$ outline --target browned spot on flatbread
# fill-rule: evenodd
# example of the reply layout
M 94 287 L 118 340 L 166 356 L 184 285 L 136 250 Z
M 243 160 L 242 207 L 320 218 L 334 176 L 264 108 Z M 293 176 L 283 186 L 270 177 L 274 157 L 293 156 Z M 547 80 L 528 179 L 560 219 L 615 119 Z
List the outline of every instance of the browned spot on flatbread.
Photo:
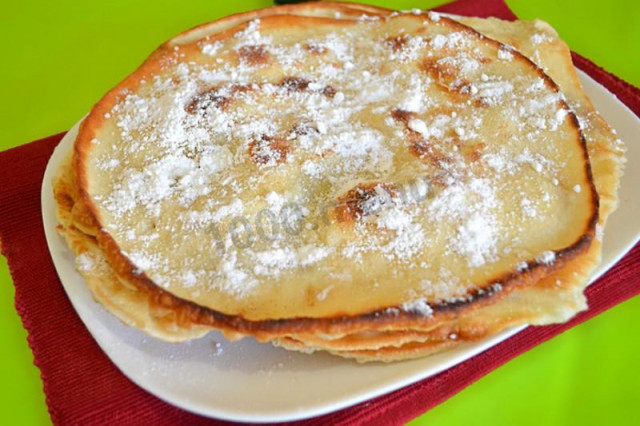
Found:
M 194 114 L 200 111 L 204 111 L 213 106 L 216 108 L 225 109 L 231 101 L 230 97 L 220 95 L 218 89 L 214 89 L 200 93 L 192 98 L 185 107 L 185 110 L 190 114 Z
M 406 125 L 407 125 L 410 119 L 415 117 L 417 115 L 413 112 L 397 108 L 396 108 L 391 111 L 391 116 L 394 120 L 399 121 Z
M 393 119 L 404 124 L 405 129 L 409 143 L 409 148 L 410 152 L 423 161 L 437 168 L 441 168 L 442 163 L 446 163 L 450 161 L 449 157 L 429 140 L 425 138 L 419 133 L 409 128 L 409 120 L 418 117 L 416 113 L 396 108 L 390 113 Z M 435 116 L 442 111 L 450 111 L 445 107 L 431 111 Z
M 389 47 L 395 52 L 401 51 L 406 45 L 408 41 L 408 36 L 406 35 L 400 35 L 393 37 L 389 37 L 384 40 L 384 44 Z
M 487 145 L 481 142 L 471 145 L 467 146 L 465 150 L 465 155 L 470 162 L 476 162 L 480 160 Z
M 336 222 L 343 223 L 351 223 L 360 218 L 376 213 L 382 205 L 379 203 L 372 203 L 373 198 L 383 196 L 382 202 L 391 202 L 391 198 L 395 196 L 396 192 L 393 188 L 391 184 L 379 182 L 371 183 L 359 184 L 338 198 L 336 207 L 332 210 L 332 217 Z
M 263 165 L 268 164 L 279 164 L 285 162 L 290 151 L 290 145 L 288 140 L 282 137 L 262 135 L 259 139 L 254 139 L 249 145 L 249 154 L 255 163 Z
M 429 164 L 439 169 L 444 163 L 450 162 L 450 158 L 439 148 L 428 140 L 421 137 L 416 137 L 412 134 L 408 137 L 411 143 L 410 150 L 413 154 L 424 162 Z
M 450 63 L 441 61 L 437 58 L 426 57 L 420 64 L 420 69 L 431 77 L 440 87 L 445 89 L 449 94 L 451 100 L 459 102 L 466 100 L 470 93 L 470 82 L 460 77 L 460 71 L 457 67 Z
M 253 90 L 252 86 L 248 84 L 235 84 L 231 85 L 230 90 L 232 94 L 239 93 L 246 93 L 252 90 Z
M 241 61 L 250 65 L 263 65 L 269 63 L 270 56 L 267 50 L 264 45 L 247 45 L 241 47 L 238 51 L 238 56 Z
M 420 65 L 421 70 L 425 72 L 434 78 L 439 84 L 449 85 L 458 78 L 459 71 L 452 63 L 440 61 L 443 58 L 431 57 L 425 57 Z
M 188 113 L 192 114 L 205 111 L 211 107 L 214 107 L 222 110 L 226 110 L 233 100 L 236 93 L 245 93 L 251 90 L 251 86 L 244 84 L 234 84 L 227 88 L 227 90 L 223 92 L 222 88 L 218 86 L 202 91 L 190 99 L 185 108 Z
M 322 91 L 323 95 L 329 98 L 333 98 L 336 93 L 337 93 L 336 89 L 331 86 L 332 85 L 326 85 Z
M 279 85 L 284 88 L 289 92 L 303 92 L 309 90 L 309 87 L 312 81 L 301 77 L 291 76 L 287 76 L 280 81 Z M 333 98 L 333 96 L 338 92 L 331 86 L 326 84 L 320 91 L 323 95 L 329 98 Z
M 292 129 L 292 131 L 296 136 L 303 135 L 307 135 L 309 134 L 318 132 L 318 129 L 314 126 L 307 122 L 302 122 L 295 124 Z
M 286 89 L 291 92 L 299 92 L 307 90 L 311 81 L 307 79 L 299 77 L 292 77 L 284 77 L 280 83 L 280 85 Z
M 75 202 L 73 198 L 65 191 L 55 191 L 54 194 L 55 199 L 57 203 L 61 205 L 65 210 L 71 211 Z
M 484 97 L 480 97 L 473 100 L 473 105 L 478 108 L 485 108 L 491 106 L 491 101 Z
M 325 53 L 328 52 L 328 48 L 320 44 L 314 42 L 304 43 L 304 49 L 316 55 L 320 55 Z

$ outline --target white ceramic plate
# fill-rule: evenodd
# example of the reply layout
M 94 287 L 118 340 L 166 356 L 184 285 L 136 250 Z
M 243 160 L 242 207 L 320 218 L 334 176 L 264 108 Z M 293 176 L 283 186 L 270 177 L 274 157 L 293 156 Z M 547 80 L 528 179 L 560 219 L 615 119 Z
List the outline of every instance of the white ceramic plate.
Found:
M 80 275 L 74 270 L 74 256 L 55 231 L 56 222 L 51 182 L 62 159 L 71 147 L 77 133 L 77 125 L 67 133 L 53 154 L 45 173 L 42 191 L 42 203 L 44 226 L 49 247 L 56 269 L 70 300 L 89 331 L 106 354 L 125 375 L 145 390 L 178 407 L 206 416 L 238 421 L 270 422 L 300 419 L 328 413 L 395 390 L 445 370 L 504 340 L 525 327 L 512 329 L 484 341 L 465 345 L 437 355 L 417 360 L 388 364 L 377 363 L 362 365 L 322 353 L 310 355 L 298 354 L 247 339 L 230 344 L 216 331 L 201 339 L 181 344 L 169 344 L 150 338 L 137 330 L 126 326 L 94 302 Z M 640 132 L 640 120 L 609 92 L 585 74 L 580 72 L 581 79 L 595 106 L 624 140 L 628 141 L 628 162 L 620 191 L 620 205 L 609 221 L 603 244 L 603 261 L 593 279 L 601 275 L 623 256 L 639 240 L 640 224 L 637 217 L 640 205 L 636 187 L 640 181 L 640 145 L 634 143 Z

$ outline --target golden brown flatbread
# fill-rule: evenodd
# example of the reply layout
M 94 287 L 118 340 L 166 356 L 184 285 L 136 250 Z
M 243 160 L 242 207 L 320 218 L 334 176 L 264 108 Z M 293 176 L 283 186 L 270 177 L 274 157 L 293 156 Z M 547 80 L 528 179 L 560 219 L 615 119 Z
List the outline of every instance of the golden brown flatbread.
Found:
M 600 243 L 596 237 L 615 205 L 623 152 L 611 130 L 593 108 L 582 90 L 566 46 L 546 23 L 455 18 L 429 14 L 402 14 L 360 5 L 310 4 L 249 12 L 199 27 L 168 41 L 135 72 L 100 101 L 82 125 L 70 167 L 64 168 L 55 187 L 62 232 L 78 258 L 78 267 L 98 301 L 124 321 L 156 337 L 174 342 L 200 336 L 215 327 L 232 339 L 248 335 L 291 349 L 310 351 L 321 349 L 361 361 L 410 359 L 499 332 L 512 325 L 565 321 L 585 306 L 582 290 L 599 257 Z M 219 225 L 230 218 L 244 226 L 255 216 L 272 220 L 290 205 L 311 227 L 239 243 Z M 413 191 L 425 182 L 425 200 L 408 197 Z

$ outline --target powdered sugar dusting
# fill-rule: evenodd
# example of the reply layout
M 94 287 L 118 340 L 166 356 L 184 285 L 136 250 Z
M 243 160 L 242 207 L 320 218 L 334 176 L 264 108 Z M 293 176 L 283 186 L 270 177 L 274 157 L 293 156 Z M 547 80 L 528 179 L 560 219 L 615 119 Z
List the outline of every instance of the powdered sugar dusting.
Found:
M 517 65 L 512 47 L 481 45 L 469 34 L 443 26 L 438 14 L 397 14 L 388 20 L 366 15 L 350 28 L 320 26 L 312 36 L 283 37 L 257 19 L 244 24 L 228 40 L 201 40 L 196 53 L 173 52 L 160 72 L 144 81 L 137 93 L 123 93 L 107 117 L 118 144 L 96 143 L 94 169 L 105 176 L 104 190 L 91 196 L 101 206 L 109 232 L 127 236 L 119 244 L 138 268 L 164 287 L 225 294 L 241 300 L 304 273 L 300 286 L 305 287 L 304 274 L 327 283 L 314 297 L 320 303 L 339 287 L 367 274 L 365 265 L 371 265 L 391 283 L 406 282 L 419 290 L 401 309 L 428 316 L 432 314 L 430 302 L 446 294 L 463 298 L 476 283 L 456 277 L 494 264 L 509 251 L 521 229 L 534 225 L 558 199 L 552 188 L 539 200 L 508 186 L 512 182 L 542 185 L 560 177 L 564 160 L 543 142 L 547 131 L 561 132 L 569 119 L 559 96 L 548 91 L 540 78 L 522 72 L 506 78 L 500 67 Z M 428 191 L 413 194 L 408 190 L 416 177 L 428 182 Z M 348 206 L 337 206 L 345 198 Z
M 76 257 L 76 264 L 79 271 L 84 272 L 88 272 L 92 270 L 95 266 L 95 262 L 94 258 L 87 253 L 82 253 Z
M 544 251 L 537 259 L 537 261 L 543 264 L 551 264 L 556 258 L 556 254 L 552 251 Z
M 417 313 L 424 316 L 433 316 L 433 310 L 429 304 L 423 299 L 419 299 L 412 301 L 403 303 L 401 307 L 404 311 L 408 312 Z

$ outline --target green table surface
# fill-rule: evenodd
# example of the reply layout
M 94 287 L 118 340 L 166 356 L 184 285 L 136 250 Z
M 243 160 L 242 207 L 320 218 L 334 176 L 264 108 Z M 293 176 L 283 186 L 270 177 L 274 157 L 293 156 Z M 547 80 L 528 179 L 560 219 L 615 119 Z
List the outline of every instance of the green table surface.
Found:
M 269 1 L 160 0 L 144 1 L 110 0 L 97 1 L 65 0 L 38 2 L 5 1 L 0 9 L 0 39 L 2 43 L 0 74 L 0 151 L 67 129 L 88 111 L 101 95 L 132 71 L 160 43 L 187 28 L 235 12 L 268 6 Z M 526 353 L 490 374 L 449 400 L 413 421 L 412 425 L 528 424 L 537 425 L 640 424 L 638 383 L 640 378 L 640 298 L 636 297 Z M 640 86 L 640 2 L 633 0 L 602 1 L 508 0 L 509 6 L 523 19 L 541 18 L 552 24 L 571 48 L 633 84 Z M 14 290 L 5 259 L 0 259 L 0 330 L 2 338 L 0 354 L 0 424 L 50 424 L 39 374 L 27 344 L 27 336 L 13 305 Z M 434 7 L 442 0 L 371 1 L 378 5 L 401 9 Z

